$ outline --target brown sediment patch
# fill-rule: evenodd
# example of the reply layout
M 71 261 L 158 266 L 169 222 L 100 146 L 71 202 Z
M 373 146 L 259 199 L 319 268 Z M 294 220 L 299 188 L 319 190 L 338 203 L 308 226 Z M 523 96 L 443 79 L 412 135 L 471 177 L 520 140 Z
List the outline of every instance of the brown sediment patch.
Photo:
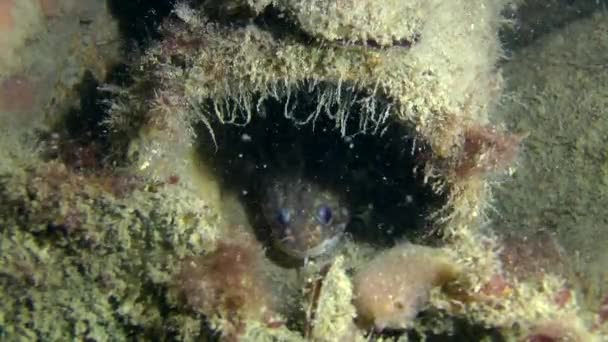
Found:
M 0 81 L 0 110 L 11 112 L 20 113 L 26 112 L 34 107 L 35 95 L 35 90 L 33 84 L 27 77 L 19 75 L 14 75 Z

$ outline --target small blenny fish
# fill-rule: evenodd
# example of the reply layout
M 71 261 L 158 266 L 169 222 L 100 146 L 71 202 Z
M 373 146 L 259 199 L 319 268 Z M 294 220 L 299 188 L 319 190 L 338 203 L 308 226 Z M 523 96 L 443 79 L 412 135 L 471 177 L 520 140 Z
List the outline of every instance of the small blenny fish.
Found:
M 311 180 L 300 177 L 277 177 L 269 181 L 265 186 L 261 205 L 264 218 L 270 229 L 274 245 L 286 254 L 299 259 L 306 259 L 318 256 L 331 250 L 340 239 L 350 219 L 349 211 L 343 200 L 338 193 L 332 191 Z

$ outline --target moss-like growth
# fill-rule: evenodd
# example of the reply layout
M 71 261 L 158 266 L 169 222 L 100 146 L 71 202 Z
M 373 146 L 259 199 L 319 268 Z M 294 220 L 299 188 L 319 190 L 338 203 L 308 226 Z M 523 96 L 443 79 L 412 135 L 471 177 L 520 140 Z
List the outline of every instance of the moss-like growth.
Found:
M 489 187 L 485 175 L 508 166 L 514 160 L 521 138 L 488 126 L 487 113 L 499 96 L 502 84 L 500 74 L 495 65 L 500 49 L 496 38 L 502 2 L 488 1 L 482 4 L 459 1 L 438 1 L 431 10 L 426 3 L 411 2 L 404 6 L 421 6 L 402 17 L 384 16 L 370 21 L 360 12 L 374 5 L 366 1 L 352 1 L 353 11 L 343 17 L 333 4 L 280 1 L 275 3 L 234 1 L 230 6 L 251 8 L 250 21 L 234 26 L 215 21 L 197 9 L 179 5 L 176 9 L 177 19 L 164 23 L 164 38 L 149 50 L 141 63 L 142 81 L 157 85 L 154 100 L 145 104 L 140 138 L 132 142 L 139 164 L 161 180 L 164 176 L 157 166 L 180 164 L 188 153 L 189 145 L 195 139 L 193 126 L 202 126 L 217 148 L 216 128 L 220 125 L 246 126 L 258 115 L 270 120 L 277 118 L 264 111 L 266 102 L 273 101 L 283 104 L 281 114 L 296 126 L 313 125 L 323 119 L 332 121 L 342 138 L 357 134 L 381 134 L 389 122 L 411 127 L 414 136 L 428 146 L 424 166 L 425 179 L 448 198 L 444 209 L 436 214 L 438 235 L 443 237 L 452 258 L 449 263 L 460 270 L 464 304 L 459 309 L 448 305 L 453 294 L 436 294 L 431 288 L 438 283 L 429 279 L 425 292 L 431 292 L 430 306 L 495 327 L 530 318 L 524 308 L 510 312 L 515 306 L 506 305 L 499 309 L 479 290 L 501 288 L 501 267 L 497 244 L 492 235 L 480 228 L 488 205 Z M 277 33 L 282 21 L 272 22 L 272 14 L 285 14 L 299 31 Z M 551 291 L 533 291 L 516 299 L 538 298 L 539 308 L 548 303 Z M 114 112 L 113 119 L 118 130 L 129 117 L 128 108 Z M 301 98 L 316 105 L 304 106 L 305 112 L 299 111 Z M 397 29 L 395 19 L 408 21 Z M 543 315 L 548 311 L 535 308 L 533 312 Z M 135 97 L 136 106 L 143 101 Z M 218 5 L 221 11 L 230 9 Z
M 109 121 L 108 145 L 120 149 L 127 143 L 125 169 L 106 168 L 83 171 L 69 162 L 30 160 L 27 167 L 0 168 L 1 247 L 12 252 L 2 255 L 2 286 L 3 330 L 10 337 L 49 339 L 93 338 L 99 340 L 157 337 L 192 340 L 216 334 L 235 339 L 268 341 L 312 339 L 322 341 L 362 338 L 354 327 L 353 315 L 377 328 L 414 328 L 419 334 L 456 331 L 454 321 L 500 329 L 508 336 L 526 336 L 544 323 L 566 319 L 582 326 L 576 297 L 566 290 L 561 276 L 520 277 L 501 263 L 500 240 L 484 228 L 491 187 L 487 176 L 511 166 L 522 138 L 489 125 L 487 114 L 501 94 L 502 81 L 496 62 L 501 53 L 497 38 L 502 1 L 389 1 L 384 8 L 369 0 L 351 0 L 344 9 L 335 1 L 237 1 L 203 1 L 199 9 L 180 4 L 161 27 L 161 36 L 132 67 L 132 83 L 102 87 L 114 96 Z M 311 181 L 343 185 L 351 203 L 368 203 L 380 197 L 408 206 L 420 188 L 397 182 L 376 187 L 366 172 L 407 168 L 441 197 L 443 208 L 427 218 L 422 210 L 410 219 L 425 222 L 422 241 L 442 245 L 438 248 L 403 244 L 381 253 L 380 248 L 400 242 L 401 235 L 376 244 L 365 234 L 356 234 L 335 246 L 338 251 L 295 265 L 286 264 L 258 246 L 266 237 L 253 227 L 257 212 L 238 201 L 251 194 L 236 181 L 231 185 L 219 159 L 237 151 L 234 145 L 224 145 L 229 130 L 254 152 L 265 144 L 242 128 L 254 123 L 263 134 L 284 137 L 308 127 L 312 133 L 298 137 L 321 145 L 329 141 L 321 132 L 335 132 L 335 139 L 354 145 L 356 135 L 369 137 L 369 146 L 396 154 L 347 152 L 322 157 L 330 161 L 349 161 L 342 167 L 352 173 L 326 172 L 335 178 L 311 177 Z M 258 158 L 232 167 L 243 178 L 255 178 Z M 303 154 L 291 143 L 278 139 L 270 147 Z M 396 198 L 371 192 L 404 185 Z M 48 317 L 59 317 L 66 306 L 72 314 L 51 327 Z M 351 161 L 372 166 L 351 170 Z M 376 229 L 363 217 L 362 230 Z M 228 163 L 248 156 L 227 157 Z M 75 155 L 80 162 L 89 153 Z M 360 183 L 363 190 L 350 190 Z M 396 220 L 405 227 L 411 222 Z
M 608 28 L 606 13 L 598 13 L 591 18 L 572 23 L 565 28 L 548 34 L 539 44 L 520 50 L 504 68 L 510 80 L 509 90 L 512 95 L 507 98 L 496 115 L 496 120 L 505 122 L 512 129 L 529 132 L 518 170 L 511 181 L 495 189 L 498 213 L 495 218 L 498 227 L 508 227 L 510 234 L 534 238 L 540 228 L 563 248 L 565 257 L 560 266 L 554 264 L 552 269 L 569 266 L 571 271 L 564 274 L 572 287 L 589 326 L 595 321 L 599 306 L 608 291 L 608 279 L 605 271 L 608 255 L 604 246 L 608 236 L 604 222 L 608 219 L 602 198 L 608 189 L 605 146 L 608 142 L 604 133 L 608 124 L 605 113 L 608 103 L 605 95 L 608 82 L 605 71 L 606 63 L 604 56 L 608 53 Z
M 262 254 L 261 250 L 257 244 L 242 242 L 220 242 L 214 251 L 203 256 L 187 258 L 181 261 L 180 271 L 176 275 L 174 281 L 174 288 L 185 304 L 197 312 L 206 315 L 210 320 L 220 322 L 216 329 L 220 330 L 225 338 L 231 338 L 235 339 L 245 331 L 247 321 L 256 321 L 269 324 L 273 324 L 275 312 L 273 295 L 270 290 L 269 280 L 264 277 L 260 266 Z
M 311 307 L 315 309 L 309 315 L 312 320 L 309 323 L 311 327 L 310 338 L 317 341 L 339 341 L 347 339 L 351 341 L 362 340 L 362 335 L 355 326 L 353 319 L 357 316 L 354 306 L 352 305 L 353 295 L 352 285 L 344 266 L 344 259 L 341 255 L 336 258 L 319 285 L 320 286 L 319 293 L 315 296 L 311 296 Z
M 148 185 L 122 192 L 120 199 L 107 189 L 105 180 L 76 174 L 60 163 L 35 163 L 33 168 L 2 176 L 0 180 L 0 208 L 3 214 L 0 218 L 2 258 L 2 278 L 0 282 L 3 313 L 1 324 L 4 336 L 9 339 L 69 339 L 90 338 L 101 341 L 119 338 L 126 339 L 134 328 L 143 335 L 169 334 L 168 330 L 159 329 L 172 316 L 164 305 L 163 288 L 170 280 L 179 257 L 199 253 L 211 246 L 218 233 L 219 217 L 200 199 L 169 185 L 164 190 Z
M 258 103 L 266 98 L 287 98 L 304 84 L 318 105 L 317 110 L 302 118 L 294 118 L 308 122 L 334 107 L 340 108 L 332 118 L 343 135 L 375 132 L 391 116 L 416 125 L 417 132 L 428 141 L 437 157 L 448 158 L 453 148 L 459 145 L 466 122 L 486 122 L 485 115 L 500 89 L 500 77 L 493 64 L 500 53 L 497 38 L 499 4 L 489 0 L 484 6 L 467 2 L 443 1 L 432 11 L 410 11 L 418 15 L 410 21 L 420 28 L 420 39 L 410 47 L 396 46 L 389 49 L 375 49 L 351 44 L 306 44 L 294 36 L 278 40 L 263 26 L 249 25 L 239 28 L 229 28 L 212 23 L 203 14 L 185 6 L 178 7 L 176 13 L 182 22 L 166 22 L 164 40 L 149 51 L 142 67 L 144 71 L 158 76 L 162 79 L 148 123 L 148 127 L 162 127 L 166 130 L 177 130 L 182 134 L 164 134 L 174 139 L 173 144 L 166 140 L 161 146 L 181 145 L 192 135 L 182 123 L 200 119 L 208 126 L 213 118 L 226 123 L 248 123 Z M 346 129 L 350 108 L 354 103 L 362 104 L 362 112 L 354 131 Z M 286 103 L 285 116 L 291 116 L 295 104 Z M 322 87 L 323 82 L 330 82 L 334 87 Z M 114 120 L 120 120 L 121 112 L 117 110 Z M 320 9 L 316 16 L 325 13 Z

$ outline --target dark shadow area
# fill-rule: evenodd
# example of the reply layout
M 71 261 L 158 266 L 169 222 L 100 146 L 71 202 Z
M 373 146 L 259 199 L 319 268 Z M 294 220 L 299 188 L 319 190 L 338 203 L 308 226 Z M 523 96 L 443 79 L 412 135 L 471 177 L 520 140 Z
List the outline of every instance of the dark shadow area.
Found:
M 131 81 L 127 67 L 123 64 L 112 67 L 105 81 L 100 81 L 89 71 L 85 72 L 80 82 L 76 87 L 75 91 L 78 97 L 78 102 L 66 111 L 61 120 L 55 124 L 51 132 L 40 132 L 40 140 L 42 144 L 42 154 L 45 159 L 60 159 L 73 170 L 86 172 L 90 171 L 94 172 L 118 165 L 123 161 L 128 137 L 120 137 L 110 132 L 106 123 L 109 115 L 109 108 L 112 98 L 112 94 L 101 90 L 100 85 L 107 82 L 120 86 L 127 86 Z
M 175 0 L 131 0 L 127 1 L 121 0 L 107 0 L 109 10 L 119 23 L 119 28 L 125 41 L 125 47 L 126 51 L 130 51 L 135 47 L 144 48 L 153 40 L 160 38 L 160 25 L 165 17 L 170 15 L 173 8 L 176 2 Z
M 77 108 L 72 108 L 65 117 L 65 131 L 70 138 L 77 140 L 81 142 L 95 140 L 101 142 L 106 141 L 106 133 L 102 126 L 102 123 L 106 115 L 107 109 L 101 102 L 101 98 L 98 89 L 100 83 L 90 71 L 86 71 L 82 79 L 77 88 L 80 106 Z
M 60 121 L 53 128 L 51 132 L 42 132 L 40 137 L 43 144 L 43 156 L 47 159 L 59 159 L 72 169 L 79 171 L 97 171 L 104 167 L 111 149 L 109 135 L 104 123 L 108 114 L 108 109 L 104 101 L 104 96 L 99 90 L 100 83 L 91 72 L 86 71 L 83 76 L 75 91 L 78 96 L 77 104 L 68 109 Z
M 415 141 L 411 130 L 400 124 L 390 123 L 377 134 L 355 134 L 344 138 L 336 128 L 336 122 L 323 116 L 306 124 L 298 125 L 284 116 L 285 100 L 265 99 L 252 110 L 252 121 L 246 125 L 212 123 L 218 146 L 217 152 L 206 128 L 202 126 L 199 132 L 200 153 L 203 159 L 211 164 L 223 183 L 221 188 L 238 193 L 244 204 L 259 239 L 267 244 L 272 245 L 268 229 L 269 221 L 261 213 L 269 210 L 268 189 L 276 179 L 283 178 L 293 179 L 294 187 L 285 191 L 299 191 L 295 185 L 297 179 L 305 179 L 333 192 L 340 196 L 342 206 L 348 208 L 351 219 L 345 231 L 355 239 L 381 246 L 389 246 L 404 240 L 417 240 L 427 224 L 428 215 L 444 203 L 444 198 L 436 194 L 423 182 L 422 171 L 414 172 L 419 166 L 420 153 L 426 152 L 420 141 Z M 295 119 L 302 120 L 316 109 L 317 104 L 306 90 L 301 90 L 291 94 L 289 102 L 298 104 L 293 113 Z M 298 210 L 310 207 L 317 199 L 313 196 L 296 194 L 289 205 Z M 360 117 L 359 108 L 356 104 L 351 110 L 347 134 L 356 132 Z M 268 248 L 269 256 L 275 260 L 284 258 L 272 255 L 274 249 Z M 269 208 L 276 211 L 278 220 L 283 207 Z M 379 99 L 378 111 L 388 103 Z M 322 84 L 317 87 L 335 87 L 330 84 Z M 331 108 L 330 112 L 335 113 L 337 108 Z

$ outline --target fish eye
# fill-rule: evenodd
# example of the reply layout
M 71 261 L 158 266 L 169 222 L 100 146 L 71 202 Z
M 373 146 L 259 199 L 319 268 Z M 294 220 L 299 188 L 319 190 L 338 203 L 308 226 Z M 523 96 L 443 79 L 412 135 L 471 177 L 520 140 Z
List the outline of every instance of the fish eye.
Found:
M 285 208 L 281 208 L 278 213 L 277 217 L 277 221 L 281 224 L 283 225 L 287 225 L 289 222 L 291 218 L 291 214 L 289 210 Z
M 331 210 L 328 206 L 324 205 L 320 207 L 319 208 L 317 214 L 317 220 L 322 224 L 326 225 L 330 223 L 332 218 L 332 212 Z

